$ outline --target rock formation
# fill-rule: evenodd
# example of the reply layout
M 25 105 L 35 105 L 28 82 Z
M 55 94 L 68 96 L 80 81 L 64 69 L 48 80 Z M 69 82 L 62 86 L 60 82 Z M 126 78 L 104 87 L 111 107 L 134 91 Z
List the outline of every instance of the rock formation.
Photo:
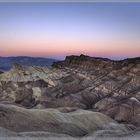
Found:
M 4 127 L 16 131 L 24 131 L 22 127 L 23 123 L 13 120 L 6 124 L 6 120 L 2 121 L 4 118 L 10 121 L 13 118 L 10 118 L 9 112 L 16 116 L 20 119 L 25 120 L 26 123 L 30 123 L 31 127 L 27 128 L 26 130 L 31 131 L 35 131 L 42 130 L 47 131 L 53 133 L 61 133 L 69 135 L 78 136 L 84 135 L 90 133 L 94 131 L 94 129 L 87 129 L 86 127 L 90 126 L 91 122 L 91 128 L 94 128 L 94 122 L 91 121 L 97 121 L 97 126 L 101 124 L 96 119 L 96 115 L 100 118 L 98 113 L 93 112 L 100 112 L 103 120 L 108 120 L 112 122 L 112 118 L 115 122 L 115 125 L 119 123 L 123 125 L 125 129 L 137 130 L 140 126 L 140 58 L 127 59 L 119 61 L 114 61 L 104 58 L 96 58 L 83 55 L 79 56 L 67 56 L 64 61 L 56 62 L 50 67 L 28 66 L 24 66 L 17 64 L 13 65 L 13 68 L 10 70 L 0 74 L 0 109 L 1 107 L 0 114 L 2 119 L 0 121 L 0 127 Z M 61 122 L 65 121 L 68 123 L 64 123 L 68 129 L 67 129 L 56 122 L 51 129 L 49 122 L 45 122 L 47 117 L 52 116 L 52 120 L 53 122 L 56 116 Z M 42 120 L 41 124 L 45 126 L 41 127 L 35 121 L 39 122 L 40 118 Z M 72 116 L 74 113 L 78 118 L 74 121 Z M 41 114 L 46 114 L 46 119 L 42 118 Z M 83 116 L 84 117 L 89 119 L 86 122 L 86 119 L 82 120 Z M 95 114 L 92 117 L 91 119 L 89 114 Z M 13 125 L 17 124 L 14 129 Z M 61 128 L 61 132 L 57 131 Z M 123 129 L 119 128 L 119 132 Z M 85 117 L 85 111 L 87 115 Z M 115 129 L 118 129 L 117 125 Z M 56 115 L 51 115 L 54 113 Z M 80 126 L 84 126 L 84 128 Z M 42 129 L 37 128 L 39 127 Z
M 101 129 L 106 126 L 108 126 L 112 123 L 114 123 L 116 129 L 120 129 L 123 132 L 127 132 L 127 130 L 125 127 L 118 124 L 110 118 L 98 112 L 94 112 L 83 110 L 76 110 L 69 112 L 63 112 L 62 108 L 61 110 L 55 109 L 31 109 L 29 110 L 18 107 L 14 105 L 4 104 L 0 104 L 0 126 L 13 131 L 17 132 L 44 131 L 56 133 L 67 134 L 73 136 L 83 136 L 93 132 L 96 130 Z

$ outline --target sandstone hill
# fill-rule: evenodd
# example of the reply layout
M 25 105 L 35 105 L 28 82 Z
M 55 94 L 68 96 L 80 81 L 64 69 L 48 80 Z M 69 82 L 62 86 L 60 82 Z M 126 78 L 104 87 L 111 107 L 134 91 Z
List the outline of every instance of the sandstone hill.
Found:
M 100 122 L 104 121 L 108 123 L 112 122 L 113 120 L 116 125 L 116 130 L 118 125 L 124 125 L 124 129 L 136 131 L 140 126 L 140 58 L 135 58 L 118 61 L 114 61 L 104 58 L 96 58 L 83 55 L 78 56 L 67 56 L 65 60 L 63 61 L 53 63 L 52 67 L 24 66 L 16 64 L 8 71 L 0 73 L 0 114 L 2 119 L 0 120 L 0 127 L 4 127 L 11 130 L 18 131 L 24 131 L 22 127 L 23 123 L 17 121 L 16 117 L 21 120 L 25 120 L 25 123 L 30 123 L 30 127 L 26 131 L 43 131 L 41 130 L 57 133 L 61 133 L 71 135 L 78 136 L 94 132 L 95 124 L 94 122 L 97 122 L 96 126 L 100 126 L 96 130 L 102 129 L 101 128 Z M 51 116 L 51 121 L 54 122 L 53 127 L 47 124 L 50 122 L 43 123 L 45 122 L 47 117 Z M 15 120 L 12 120 L 12 115 L 10 116 L 11 112 L 14 116 Z M 78 117 L 73 119 L 73 114 Z M 56 117 L 60 122 L 55 122 Z M 57 132 L 59 128 L 61 128 L 61 132 Z M 122 127 L 118 129 L 122 132 Z M 101 119 L 97 119 L 100 115 Z M 67 125 L 67 129 L 63 127 Z M 88 125 L 91 129 L 87 129 Z M 3 120 L 5 117 L 5 122 Z
M 44 131 L 56 133 L 66 134 L 72 136 L 83 136 L 93 132 L 96 130 L 101 129 L 106 126 L 111 126 L 112 123 L 115 124 L 115 129 L 121 130 L 123 132 L 127 132 L 127 130 L 125 127 L 118 124 L 110 118 L 98 112 L 94 112 L 83 110 L 73 110 L 66 112 L 62 110 L 64 109 L 32 109 L 28 110 L 14 105 L 4 104 L 0 104 L 0 126 L 15 132 L 23 132 L 40 131 Z

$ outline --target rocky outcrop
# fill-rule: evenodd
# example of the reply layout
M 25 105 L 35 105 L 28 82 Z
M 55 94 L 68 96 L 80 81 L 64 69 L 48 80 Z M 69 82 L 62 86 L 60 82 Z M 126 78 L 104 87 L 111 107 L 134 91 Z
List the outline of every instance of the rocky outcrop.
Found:
M 137 117 L 137 121 L 139 117 L 140 111 L 139 109 L 140 105 L 140 100 L 139 96 L 140 90 L 140 60 L 139 56 L 138 58 L 127 59 L 119 61 L 112 61 L 108 59 L 90 57 L 88 56 L 81 55 L 79 56 L 69 56 L 63 61 L 54 63 L 53 67 L 55 67 L 63 70 L 64 69 L 71 71 L 71 75 L 78 78 L 79 75 L 81 79 L 79 81 L 79 82 L 76 87 L 79 92 L 78 93 L 75 91 L 74 97 L 80 101 L 80 105 L 86 109 L 92 109 L 103 113 L 108 115 L 119 122 L 127 123 L 131 123 L 139 126 L 139 124 L 136 120 Z M 72 96 L 74 94 L 70 90 L 70 92 Z M 79 85 L 81 87 L 78 89 Z M 76 86 L 71 86 L 74 87 Z
M 131 125 L 133 129 L 140 126 L 140 62 L 139 58 L 132 59 L 128 59 L 121 61 L 112 61 L 108 59 L 96 58 L 92 58 L 88 56 L 80 55 L 82 56 L 67 56 L 65 61 L 54 63 L 52 67 L 40 67 L 30 66 L 30 67 L 14 64 L 12 69 L 1 74 L 0 75 L 0 102 L 4 104 L 8 103 L 9 104 L 14 105 L 31 110 L 36 110 L 38 111 L 44 109 L 52 108 L 56 109 L 61 108 L 58 112 L 65 114 L 70 114 L 79 108 L 81 109 L 99 112 L 104 114 L 110 117 L 119 123 L 124 124 Z M 63 119 L 65 118 L 63 115 Z
M 98 102 L 95 106 L 99 112 L 101 112 L 111 117 L 117 121 L 119 122 L 130 123 L 135 124 L 133 125 L 138 126 L 140 125 L 139 120 L 140 109 L 138 108 L 140 108 L 140 104 L 139 100 L 135 99 L 137 98 L 132 97 L 127 99 L 122 99 L 116 100 L 118 99 L 107 98 Z
M 0 74 L 3 74 L 5 72 L 1 71 L 0 70 Z
M 108 117 L 100 113 L 96 112 L 81 110 L 75 110 L 68 113 L 60 110 L 54 109 L 32 109 L 28 110 L 23 108 L 12 105 L 6 104 L 0 104 L 0 126 L 10 130 L 18 132 L 31 131 L 44 131 L 56 133 L 67 134 L 73 136 L 83 136 L 93 132 L 104 127 L 108 125 L 108 127 L 110 123 L 114 123 L 116 125 L 116 129 L 118 129 L 124 132 L 127 132 L 127 129 L 123 126 L 121 126 L 114 121 Z
M 95 131 L 94 133 L 87 135 L 83 137 L 74 137 L 69 135 L 57 133 L 49 132 L 38 131 L 26 132 L 16 132 L 10 131 L 6 129 L 2 128 L 0 128 L 0 139 L 3 140 L 13 140 L 18 139 L 23 140 L 27 139 L 32 140 L 38 139 L 45 140 L 94 140 L 92 139 L 101 140 L 118 140 L 118 138 L 122 140 L 139 140 L 140 132 L 139 130 L 133 131 L 133 135 L 132 133 L 127 133 L 127 134 L 120 130 L 115 129 L 113 128 L 117 125 L 115 124 L 110 124 L 110 125 L 101 130 Z M 110 129 L 107 128 L 109 127 Z
M 87 69 L 95 68 L 99 67 L 97 68 L 105 68 L 110 67 L 119 68 L 123 66 L 128 66 L 130 64 L 140 64 L 140 57 L 134 58 L 129 58 L 124 60 L 116 61 L 111 60 L 106 58 L 94 57 L 92 57 L 81 54 L 80 56 L 70 55 L 72 56 L 66 56 L 66 59 L 63 61 L 54 62 L 52 66 L 55 67 L 60 68 L 65 67 L 69 66 L 68 67 L 72 66 L 73 67 L 78 67 L 76 66 L 81 67 Z
M 106 67 L 108 65 L 113 63 L 114 62 L 106 58 L 91 57 L 87 56 L 86 56 L 82 54 L 80 56 L 76 56 L 72 55 L 73 56 L 67 56 L 65 60 L 61 62 L 54 62 L 52 66 L 55 67 L 56 67 L 60 68 L 69 66 L 70 68 L 70 66 L 75 67 L 81 67 L 85 69 L 90 69 L 96 67 Z

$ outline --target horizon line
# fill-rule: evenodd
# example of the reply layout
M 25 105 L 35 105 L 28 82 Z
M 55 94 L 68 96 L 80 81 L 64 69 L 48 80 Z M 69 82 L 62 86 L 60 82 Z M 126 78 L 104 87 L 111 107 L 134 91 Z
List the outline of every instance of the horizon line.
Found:
M 100 58 L 107 59 L 115 61 L 118 61 L 127 59 L 140 58 L 140 56 L 129 57 L 125 57 L 120 59 L 121 58 L 117 59 L 113 59 L 108 57 L 97 56 L 93 56 L 85 54 L 74 55 L 72 54 L 70 55 L 65 55 L 63 59 L 57 59 L 54 57 L 49 57 L 45 56 L 47 57 L 43 56 L 38 56 L 24 55 L 14 55 L 4 56 L 0 55 L 0 58 L 4 58 L 13 57 L 24 57 L 37 58 L 41 58 L 48 59 L 61 60 L 59 61 L 64 60 L 65 60 L 67 56 L 78 56 L 82 55 L 95 58 Z

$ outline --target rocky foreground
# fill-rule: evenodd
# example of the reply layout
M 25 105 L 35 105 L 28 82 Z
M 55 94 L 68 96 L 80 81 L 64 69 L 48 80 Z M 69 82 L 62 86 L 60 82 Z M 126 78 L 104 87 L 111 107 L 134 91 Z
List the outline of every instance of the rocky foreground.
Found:
M 40 67 L 22 66 L 16 63 L 11 70 L 4 72 L 0 72 L 0 135 L 3 139 L 7 136 L 11 138 L 24 139 L 28 138 L 41 139 L 85 139 L 89 140 L 100 139 L 112 139 L 116 140 L 120 139 L 135 139 L 139 138 L 140 116 L 140 58 L 136 58 L 119 61 L 113 61 L 108 59 L 87 57 L 89 56 L 79 55 L 81 56 L 68 56 L 64 61 L 56 62 L 50 67 Z

